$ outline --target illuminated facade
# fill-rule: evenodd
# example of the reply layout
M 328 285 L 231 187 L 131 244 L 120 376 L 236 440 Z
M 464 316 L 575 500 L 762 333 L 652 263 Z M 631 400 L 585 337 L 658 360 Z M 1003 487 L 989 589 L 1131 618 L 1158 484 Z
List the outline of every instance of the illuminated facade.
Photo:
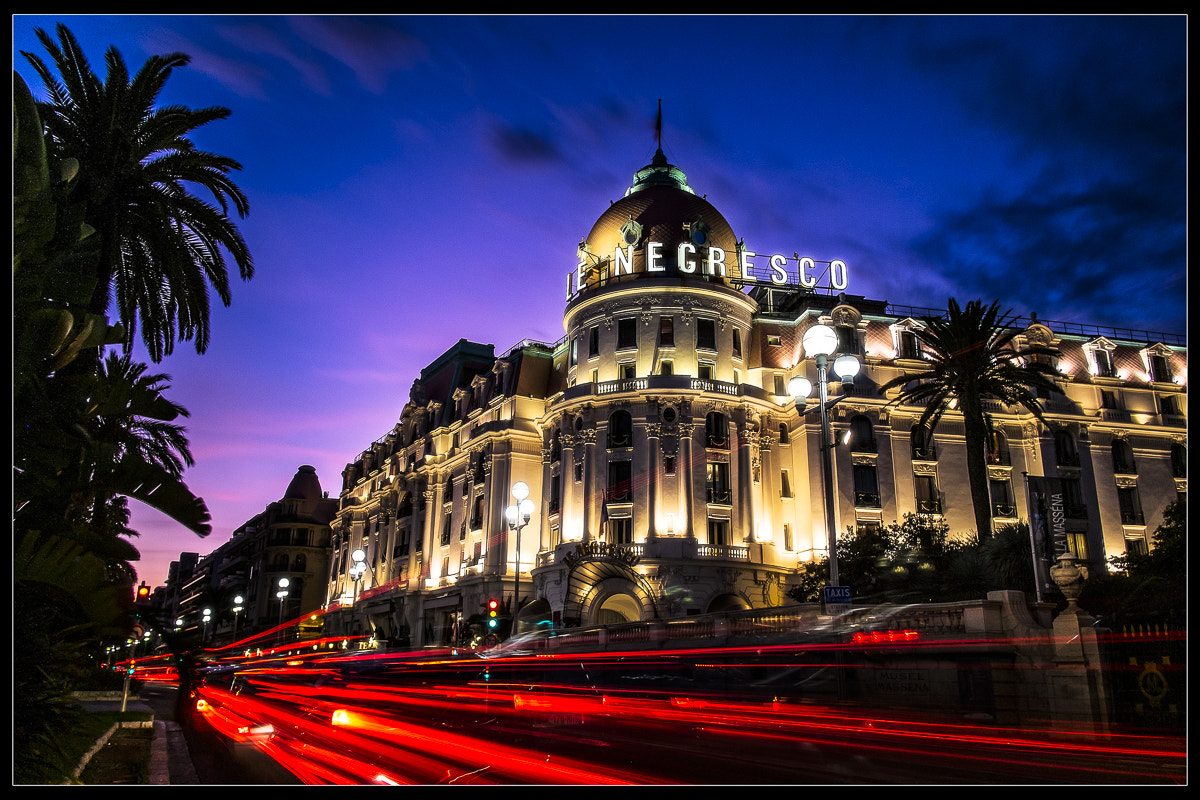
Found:
M 320 609 L 324 604 L 326 579 L 329 573 L 330 526 L 339 502 L 323 491 L 314 468 L 306 464 L 298 468 L 280 499 L 268 504 L 264 510 L 238 527 L 227 542 L 201 558 L 189 553 L 192 558 L 173 563 L 166 589 L 171 596 L 170 613 L 181 621 L 181 627 L 203 631 L 206 639 L 228 641 L 237 633 L 247 635 L 277 626 L 283 620 Z M 203 608 L 207 607 L 213 612 L 210 622 L 203 623 Z M 287 595 L 281 596 L 280 579 L 287 580 Z
M 833 395 L 849 394 L 830 410 L 834 433 L 852 436 L 832 453 L 835 528 L 887 524 L 911 512 L 942 516 L 954 533 L 974 531 L 962 420 L 949 413 L 928 442 L 913 434 L 922 408 L 894 404 L 876 388 L 904 372 L 918 376 L 927 366 L 913 332 L 936 310 L 898 307 L 847 293 L 846 264 L 750 253 L 719 211 L 693 190 L 660 150 L 622 198 L 607 208 L 578 247 L 578 265 L 567 278 L 564 338 L 555 344 L 524 343 L 497 357 L 491 346 L 461 341 L 421 373 L 395 427 L 346 467 L 333 536 L 326 621 L 334 635 L 361 635 L 408 646 L 447 644 L 482 619 L 487 599 L 500 596 L 527 625 L 584 626 L 779 605 L 798 566 L 828 552 L 818 416 L 798 413 L 786 387 L 795 374 L 816 380 L 815 362 L 800 346 L 804 331 L 819 322 L 837 330 L 842 351 L 855 353 L 863 366 L 851 390 L 832 382 Z M 1064 497 L 1064 527 L 1071 551 L 1102 569 L 1107 556 L 1145 547 L 1167 504 L 1186 493 L 1186 342 L 1180 338 L 1023 320 L 1017 347 L 1038 349 L 1058 367 L 1063 394 L 1045 398 L 1048 427 L 1023 411 L 994 404 L 989 409 L 997 434 L 988 451 L 995 524 L 1029 519 L 1027 476 L 1054 478 Z M 504 518 L 516 482 L 527 484 L 534 507 L 528 523 L 516 530 Z

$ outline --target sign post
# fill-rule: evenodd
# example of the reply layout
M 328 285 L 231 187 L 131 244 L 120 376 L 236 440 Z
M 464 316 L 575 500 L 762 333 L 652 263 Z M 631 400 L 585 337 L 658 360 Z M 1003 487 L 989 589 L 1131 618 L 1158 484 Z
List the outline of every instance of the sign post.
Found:
M 852 603 L 852 597 L 851 586 L 823 586 L 822 598 L 826 614 L 832 614 L 842 613 L 849 610 Z

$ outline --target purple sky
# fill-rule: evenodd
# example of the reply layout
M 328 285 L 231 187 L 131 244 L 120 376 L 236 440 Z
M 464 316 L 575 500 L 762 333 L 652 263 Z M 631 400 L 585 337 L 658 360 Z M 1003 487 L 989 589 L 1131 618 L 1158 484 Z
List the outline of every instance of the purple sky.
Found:
M 991 301 L 1048 319 L 1178 333 L 1186 332 L 1186 17 L 1152 17 L 552 17 L 15 16 L 14 65 L 38 97 L 41 87 L 19 50 L 45 55 L 32 30 L 67 22 L 101 76 L 106 48 L 115 44 L 133 72 L 150 55 L 182 50 L 194 60 L 171 78 L 161 102 L 231 108 L 231 118 L 200 129 L 197 145 L 238 159 L 252 213 L 239 224 L 255 257 L 256 277 L 233 286 L 233 305 L 212 309 L 212 346 L 200 357 L 187 342 L 153 369 L 173 377 L 168 396 L 192 412 L 186 423 L 197 464 L 184 477 L 213 513 L 214 533 L 203 540 L 135 502 L 139 578 L 157 586 L 181 552 L 209 552 L 281 494 L 300 464 L 315 465 L 323 487 L 336 495 L 343 466 L 393 425 L 421 368 L 462 338 L 494 344 L 499 354 L 524 338 L 560 339 L 565 281 L 581 237 L 653 155 L 656 106 L 663 101 L 663 149 L 756 252 L 843 259 L 849 265 L 850 292 L 905 305 L 944 308 L 947 297 Z

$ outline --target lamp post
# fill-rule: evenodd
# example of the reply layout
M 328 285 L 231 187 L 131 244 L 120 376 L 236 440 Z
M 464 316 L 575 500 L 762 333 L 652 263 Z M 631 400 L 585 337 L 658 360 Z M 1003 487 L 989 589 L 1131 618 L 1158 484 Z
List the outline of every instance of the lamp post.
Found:
M 357 604 L 358 586 L 359 582 L 366 570 L 367 566 L 365 561 L 366 557 L 365 551 L 362 548 L 354 550 L 351 556 L 353 563 L 350 569 L 350 573 L 354 583 L 354 598 L 353 602 Z
M 513 634 L 517 633 L 517 615 L 520 609 L 519 598 L 520 575 L 521 531 L 530 521 L 534 508 L 533 502 L 529 498 L 529 488 L 527 484 L 519 481 L 512 486 L 512 494 L 517 502 L 507 507 L 505 514 L 509 529 L 516 531 L 515 583 L 514 588 Z
M 807 395 L 812 391 L 812 383 L 802 376 L 792 378 L 788 386 L 789 392 L 795 401 L 797 409 L 802 415 L 819 409 L 821 426 L 821 441 L 820 445 L 830 569 L 830 586 L 839 586 L 839 581 L 836 548 L 837 531 L 832 481 L 832 450 L 840 443 L 831 441 L 828 409 L 841 400 L 845 395 L 830 401 L 828 395 L 827 367 L 829 358 L 836 350 L 838 341 L 836 332 L 828 326 L 819 324 L 808 328 L 803 337 L 803 346 L 805 354 L 813 356 L 816 362 L 819 393 L 819 404 L 817 409 L 806 408 Z M 845 354 L 835 360 L 833 366 L 844 387 L 853 387 L 853 379 L 859 370 L 859 362 L 853 355 Z
M 202 641 L 207 642 L 212 612 L 210 608 L 204 608 L 202 613 L 203 617 L 202 619 L 203 623 L 203 634 Z
M 233 605 L 234 619 L 233 638 L 235 642 L 237 638 L 238 617 L 243 610 L 244 598 L 241 594 L 234 596 L 234 607 Z
M 282 620 L 284 613 L 284 607 L 289 593 L 288 589 L 290 582 L 288 578 L 284 577 L 279 579 L 278 584 L 279 590 L 276 595 L 280 602 L 279 619 L 279 624 L 282 625 Z

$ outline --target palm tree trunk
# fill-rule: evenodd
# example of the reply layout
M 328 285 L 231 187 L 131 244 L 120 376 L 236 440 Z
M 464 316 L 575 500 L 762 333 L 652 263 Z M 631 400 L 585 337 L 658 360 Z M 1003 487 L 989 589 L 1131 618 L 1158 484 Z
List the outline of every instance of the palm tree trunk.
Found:
M 991 517 L 991 504 L 986 459 L 986 446 L 987 426 L 977 401 L 970 404 L 972 408 L 964 409 L 964 418 L 968 477 L 977 529 L 977 534 L 980 540 L 988 539 L 992 534 Z

